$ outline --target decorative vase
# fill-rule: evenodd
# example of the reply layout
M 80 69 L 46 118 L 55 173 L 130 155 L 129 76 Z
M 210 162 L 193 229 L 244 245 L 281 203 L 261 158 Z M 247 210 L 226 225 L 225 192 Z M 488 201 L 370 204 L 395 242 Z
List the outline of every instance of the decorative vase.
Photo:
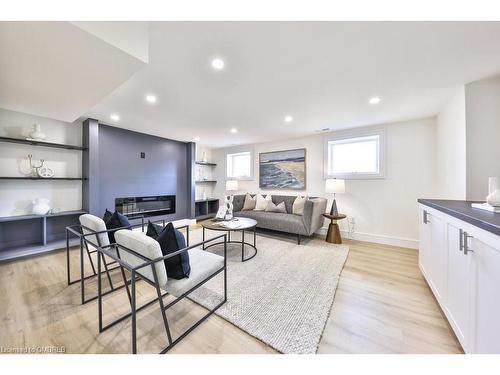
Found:
M 33 139 L 40 140 L 45 140 L 46 136 L 45 133 L 43 133 L 41 129 L 41 125 L 37 123 L 35 123 L 34 126 L 34 130 L 30 133 L 30 137 Z
M 33 203 L 33 214 L 38 215 L 46 215 L 50 210 L 49 200 L 44 198 L 40 198 L 33 200 L 32 205 Z
M 500 178 L 498 177 L 489 177 L 489 185 L 488 194 L 491 194 L 496 190 L 500 189 Z
M 203 152 L 202 161 L 203 163 L 207 163 L 207 161 L 208 161 L 206 156 L 206 152 Z
M 496 207 L 500 207 L 500 189 L 497 189 L 487 196 L 486 200 L 489 205 Z

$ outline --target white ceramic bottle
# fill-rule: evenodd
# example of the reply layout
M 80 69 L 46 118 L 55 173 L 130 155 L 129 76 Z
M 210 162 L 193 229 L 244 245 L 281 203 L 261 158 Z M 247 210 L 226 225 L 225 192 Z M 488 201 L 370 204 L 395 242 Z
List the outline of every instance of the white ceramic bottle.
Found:
M 489 194 L 486 199 L 487 203 L 491 205 L 491 206 L 500 207 L 500 178 L 496 177 L 490 177 L 489 180 L 489 187 L 488 192 Z
M 34 130 L 30 133 L 30 137 L 33 139 L 40 140 L 45 140 L 46 135 L 42 132 L 41 127 L 41 125 L 37 123 L 35 123 L 34 126 Z

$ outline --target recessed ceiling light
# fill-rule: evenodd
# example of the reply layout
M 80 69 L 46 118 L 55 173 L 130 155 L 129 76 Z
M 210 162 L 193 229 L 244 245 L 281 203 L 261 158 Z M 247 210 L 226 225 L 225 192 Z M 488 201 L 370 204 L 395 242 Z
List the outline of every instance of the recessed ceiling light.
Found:
M 197 136 L 195 137 L 194 138 L 195 141 L 199 141 L 200 139 L 201 138 Z
M 381 99 L 380 97 L 373 97 L 369 99 L 369 104 L 376 104 L 380 103 Z
M 114 121 L 118 121 L 120 120 L 120 116 L 117 114 L 111 114 L 110 117 L 111 120 Z
M 150 103 L 156 103 L 157 101 L 157 97 L 153 95 L 150 94 L 146 96 L 146 101 Z
M 225 65 L 225 61 L 220 58 L 213 58 L 211 62 L 211 65 L 214 70 L 219 70 L 219 71 L 223 69 Z
M 288 123 L 292 122 L 293 121 L 293 117 L 289 115 L 288 115 L 284 117 L 284 121 Z
M 236 133 L 239 131 L 235 128 L 231 128 L 230 131 L 232 133 Z

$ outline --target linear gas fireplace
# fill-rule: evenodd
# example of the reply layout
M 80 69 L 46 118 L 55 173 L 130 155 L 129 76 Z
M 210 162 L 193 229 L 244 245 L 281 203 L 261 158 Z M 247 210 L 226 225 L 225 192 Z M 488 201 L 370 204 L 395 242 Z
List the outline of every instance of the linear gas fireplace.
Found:
M 115 198 L 115 208 L 116 210 L 129 218 L 135 218 L 143 216 L 147 217 L 150 216 L 156 216 L 170 214 L 174 214 L 176 211 L 175 195 L 165 195 L 161 196 L 133 197 Z

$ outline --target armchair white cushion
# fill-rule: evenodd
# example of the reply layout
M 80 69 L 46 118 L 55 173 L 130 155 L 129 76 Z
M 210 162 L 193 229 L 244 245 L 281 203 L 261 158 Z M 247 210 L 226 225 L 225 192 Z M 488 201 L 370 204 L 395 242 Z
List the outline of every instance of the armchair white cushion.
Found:
M 188 251 L 190 260 L 191 273 L 189 277 L 178 280 L 174 279 L 169 279 L 163 261 L 155 262 L 155 268 L 160 288 L 177 297 L 180 296 L 223 267 L 224 263 L 224 258 L 218 255 L 198 249 L 192 249 Z M 154 259 L 163 257 L 159 243 L 157 241 L 141 232 L 126 230 L 120 230 L 115 233 L 115 238 L 117 243 L 138 253 L 149 259 Z M 131 253 L 121 249 L 120 252 L 120 257 L 129 264 L 134 267 L 145 262 Z M 154 282 L 151 266 L 147 266 L 137 272 L 152 282 Z
M 107 230 L 105 223 L 102 219 L 94 215 L 88 214 L 84 214 L 79 217 L 79 221 L 81 225 L 91 230 L 88 230 L 82 227 L 83 234 L 88 234 L 94 232 L 102 232 Z M 100 233 L 96 235 L 90 235 L 84 237 L 96 245 L 105 246 L 110 244 L 108 233 Z

